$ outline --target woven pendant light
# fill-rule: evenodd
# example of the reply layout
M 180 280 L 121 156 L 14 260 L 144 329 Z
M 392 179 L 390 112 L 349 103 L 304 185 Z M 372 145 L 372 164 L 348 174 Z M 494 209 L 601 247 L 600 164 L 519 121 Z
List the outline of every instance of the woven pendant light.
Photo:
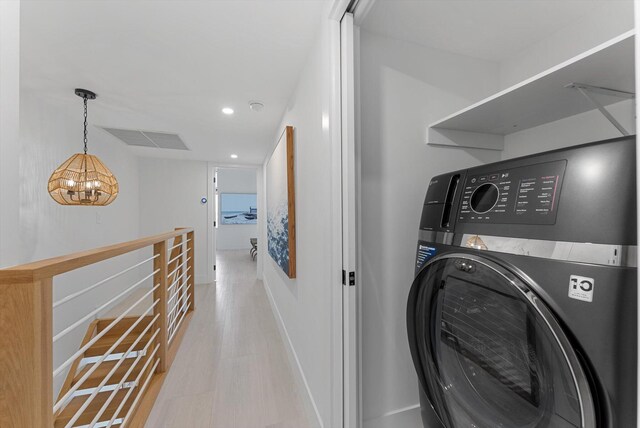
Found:
M 101 206 L 108 205 L 116 199 L 119 190 L 117 180 L 110 170 L 96 156 L 87 154 L 87 100 L 96 98 L 96 94 L 90 91 L 76 88 L 75 93 L 84 99 L 84 153 L 74 154 L 52 173 L 48 183 L 48 192 L 57 203 L 64 205 L 82 205 Z

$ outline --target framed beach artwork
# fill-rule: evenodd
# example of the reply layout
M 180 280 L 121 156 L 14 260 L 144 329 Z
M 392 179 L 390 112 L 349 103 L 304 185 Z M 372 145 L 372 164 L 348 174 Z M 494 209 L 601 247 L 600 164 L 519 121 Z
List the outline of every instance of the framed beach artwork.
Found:
M 220 223 L 223 225 L 240 225 L 257 224 L 257 194 L 228 193 L 220 193 Z
M 292 126 L 287 126 L 283 132 L 267 164 L 266 170 L 267 240 L 268 253 L 280 268 L 291 278 L 296 278 L 296 252 L 294 162 L 294 130 Z

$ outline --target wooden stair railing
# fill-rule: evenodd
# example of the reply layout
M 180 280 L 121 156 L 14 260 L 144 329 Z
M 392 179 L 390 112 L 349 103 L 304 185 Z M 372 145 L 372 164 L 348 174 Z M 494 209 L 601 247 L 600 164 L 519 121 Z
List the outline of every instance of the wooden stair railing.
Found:
M 101 248 L 0 270 L 0 427 L 14 427 L 18 428 L 47 427 L 63 428 L 91 426 L 100 427 L 112 426 L 143 427 L 190 321 L 195 303 L 194 231 L 187 228 L 179 228 L 172 232 Z M 81 313 L 81 318 L 53 336 L 53 306 L 66 304 L 80 295 L 106 283 L 124 272 L 140 269 L 151 260 L 153 272 L 126 290 L 116 295 L 98 308 L 73 309 Z M 142 249 L 151 248 L 153 256 L 57 302 L 52 302 L 53 279 L 58 275 Z M 53 366 L 53 342 L 68 332 L 84 326 L 86 332 L 76 349 L 68 350 L 70 358 L 55 370 Z M 123 305 L 133 298 L 137 301 L 117 317 L 104 317 L 101 308 L 106 312 Z M 54 404 L 54 374 L 62 375 L 67 372 Z M 149 308 L 141 313 L 131 312 L 140 305 Z M 141 297 L 134 295 L 136 289 L 147 292 Z M 147 291 L 145 279 L 152 281 L 151 288 Z

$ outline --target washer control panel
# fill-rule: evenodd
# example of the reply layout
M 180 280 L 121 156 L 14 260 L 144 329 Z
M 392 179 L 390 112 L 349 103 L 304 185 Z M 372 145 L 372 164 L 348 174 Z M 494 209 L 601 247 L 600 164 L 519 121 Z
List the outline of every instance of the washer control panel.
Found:
M 459 222 L 511 224 L 555 224 L 563 177 L 566 167 L 566 161 L 562 160 L 514 168 L 494 171 L 487 173 L 475 173 L 469 170 L 465 181 L 458 219 Z

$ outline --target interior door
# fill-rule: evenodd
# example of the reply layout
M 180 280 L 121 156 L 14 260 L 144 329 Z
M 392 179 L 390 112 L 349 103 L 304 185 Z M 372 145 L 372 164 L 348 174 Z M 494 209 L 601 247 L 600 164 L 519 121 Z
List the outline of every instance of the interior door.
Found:
M 570 342 L 552 313 L 524 281 L 506 268 L 493 261 L 473 255 L 458 253 L 432 259 L 417 275 L 410 293 L 407 315 L 407 324 L 412 354 L 422 389 L 442 424 L 447 427 L 567 428 L 572 427 L 596 428 L 596 419 L 593 400 L 588 380 Z

